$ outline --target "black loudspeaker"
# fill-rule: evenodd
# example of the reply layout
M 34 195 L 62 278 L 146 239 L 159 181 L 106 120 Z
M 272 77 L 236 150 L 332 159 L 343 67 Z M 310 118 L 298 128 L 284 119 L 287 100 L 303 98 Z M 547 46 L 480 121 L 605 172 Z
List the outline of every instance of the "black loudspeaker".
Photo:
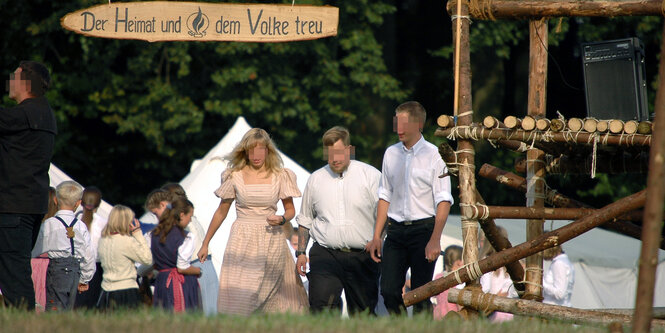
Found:
M 587 43 L 582 44 L 583 66 L 587 111 L 587 116 L 599 119 L 648 120 L 648 112 L 644 56 L 644 49 L 641 42 L 637 37 L 624 39 Z

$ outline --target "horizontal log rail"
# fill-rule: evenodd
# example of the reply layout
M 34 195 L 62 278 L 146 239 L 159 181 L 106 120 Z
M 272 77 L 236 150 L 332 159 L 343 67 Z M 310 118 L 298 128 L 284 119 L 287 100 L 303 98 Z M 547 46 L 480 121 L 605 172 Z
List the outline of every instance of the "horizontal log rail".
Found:
M 480 204 L 478 205 L 462 206 L 461 209 L 462 216 L 469 218 L 488 219 L 486 218 L 503 219 L 539 219 L 562 220 L 576 220 L 592 213 L 597 210 L 592 208 L 558 208 L 536 207 L 504 206 L 488 206 Z M 616 219 L 630 221 L 642 221 L 642 211 L 634 211 L 622 215 Z
M 609 133 L 600 135 L 596 133 L 578 132 L 572 132 L 568 131 L 554 132 L 526 131 L 522 130 L 497 128 L 493 129 L 489 129 L 476 125 L 469 126 L 458 126 L 450 128 L 440 128 L 435 131 L 435 136 L 444 137 L 451 139 L 478 140 L 517 140 L 531 144 L 533 142 L 551 142 L 575 144 L 593 144 L 595 140 L 598 145 L 624 146 L 628 147 L 635 146 L 650 146 L 651 140 L 651 135 L 632 134 L 630 135 Z
M 469 282 L 478 278 L 485 273 L 495 270 L 509 263 L 515 262 L 523 258 L 564 243 L 620 215 L 643 207 L 646 200 L 646 189 L 621 199 L 567 225 L 543 234 L 533 239 L 489 256 L 479 261 L 469 263 L 445 277 L 434 280 L 403 295 L 404 305 L 409 306 L 427 299 L 461 283 Z
M 629 325 L 633 317 L 627 314 L 606 312 L 594 310 L 586 310 L 569 307 L 541 303 L 536 301 L 521 299 L 515 299 L 484 293 L 478 290 L 468 289 L 461 289 L 451 288 L 448 292 L 448 302 L 454 303 L 480 311 L 488 312 L 497 311 L 505 312 L 525 316 L 536 317 L 544 319 L 552 319 L 579 324 L 601 324 L 620 323 L 623 325 Z M 652 326 L 661 328 L 665 327 L 665 320 L 652 320 Z
M 484 0 L 472 2 L 469 5 L 469 13 L 472 19 L 481 20 L 510 19 L 536 19 L 546 17 L 606 17 L 629 16 L 663 16 L 663 9 L 661 0 L 600 1 L 577 1 L 573 0 L 561 1 L 544 1 Z M 448 1 L 447 7 L 448 13 L 452 15 L 457 1 Z
M 489 179 L 517 190 L 526 193 L 526 179 L 515 174 L 501 169 L 485 163 L 480 169 L 478 173 L 481 177 Z M 603 228 L 614 231 L 623 235 L 636 239 L 641 240 L 642 228 L 628 221 L 615 218 L 602 225 Z M 545 192 L 546 198 L 546 202 L 551 205 L 558 207 L 579 208 L 593 208 L 592 206 L 570 198 L 546 186 Z M 660 249 L 665 250 L 665 239 L 661 241 Z

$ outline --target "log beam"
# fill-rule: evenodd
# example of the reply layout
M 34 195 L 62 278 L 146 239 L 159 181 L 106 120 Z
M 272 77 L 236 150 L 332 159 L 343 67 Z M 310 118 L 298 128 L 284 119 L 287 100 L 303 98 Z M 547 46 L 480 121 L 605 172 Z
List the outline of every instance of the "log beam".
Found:
M 663 16 L 662 2 L 658 0 L 596 1 L 578 1 L 574 0 L 556 1 L 522 1 L 502 0 L 482 1 L 476 6 L 471 7 L 470 14 L 471 18 L 477 20 L 512 19 L 538 19 L 544 17 L 605 17 L 628 16 Z M 452 15 L 454 10 L 456 1 L 448 1 L 448 13 Z
M 594 310 L 585 310 L 562 306 L 548 304 L 522 299 L 513 299 L 466 289 L 461 290 L 453 288 L 448 290 L 448 302 L 454 303 L 481 311 L 489 312 L 494 311 L 498 311 L 510 313 L 517 315 L 536 317 L 544 319 L 551 319 L 579 324 L 608 324 L 618 322 L 625 326 L 631 323 L 632 316 L 626 314 L 605 312 Z M 665 320 L 652 320 L 653 327 L 665 327 Z
M 524 125 L 529 118 L 533 119 L 533 127 L 537 127 L 537 120 L 546 117 L 547 68 L 548 60 L 547 46 L 548 42 L 548 20 L 533 20 L 529 22 L 530 44 L 529 69 L 529 82 L 527 111 L 528 115 L 522 120 L 522 128 L 527 129 Z M 544 208 L 545 200 L 545 152 L 533 146 L 527 152 L 527 178 L 526 207 Z M 543 258 L 542 253 L 536 253 L 526 258 L 525 279 L 528 283 L 523 298 L 542 301 Z M 544 219 L 530 218 L 526 222 L 526 240 L 530 241 L 542 235 L 544 231 Z
M 501 234 L 495 223 L 493 218 L 484 219 L 478 221 L 488 241 L 497 252 L 513 247 L 512 246 L 511 242 Z M 506 265 L 506 269 L 515 287 L 519 292 L 523 292 L 525 288 L 523 281 L 524 279 L 524 270 L 522 266 L 519 262 L 514 262 Z M 444 142 L 439 147 L 439 152 L 447 165 L 455 165 L 457 160 L 456 155 L 451 146 Z M 476 188 L 475 193 L 476 199 L 481 205 L 485 205 L 485 201 Z M 450 172 L 456 177 L 457 173 Z
M 663 240 L 662 235 L 663 203 L 665 198 L 665 74 L 665 25 L 664 23 L 661 40 L 661 54 L 659 66 L 659 84 L 654 107 L 656 115 L 655 119 L 654 142 L 650 150 L 649 170 L 647 180 L 647 189 L 648 197 L 644 212 L 645 216 L 642 231 L 642 244 L 638 272 L 638 280 L 635 307 L 635 319 L 633 323 L 632 332 L 649 332 L 653 309 L 653 304 L 658 258 L 658 246 Z
M 494 180 L 502 184 L 522 192 L 526 192 L 526 180 L 518 175 L 500 169 L 488 164 L 484 164 L 479 171 L 479 176 L 489 179 Z M 621 220 L 619 217 L 604 224 L 602 227 L 635 239 L 641 240 L 642 232 L 642 228 L 633 224 L 629 221 Z M 594 208 L 591 206 L 568 197 L 552 189 L 546 188 L 546 200 L 548 204 L 558 207 L 579 208 Z M 660 245 L 661 249 L 665 250 L 665 240 L 661 240 Z
M 596 173 L 616 174 L 635 173 L 646 173 L 648 170 L 648 155 L 642 154 L 635 156 L 627 156 L 620 154 L 609 156 L 599 153 L 596 157 Z M 549 154 L 545 156 L 545 169 L 548 174 L 590 174 L 593 163 L 593 158 L 589 157 L 581 159 L 572 159 L 566 155 L 555 157 Z M 515 171 L 522 173 L 526 173 L 526 159 L 522 158 L 517 158 L 515 162 Z
M 588 215 L 596 211 L 596 209 L 590 208 L 558 208 L 536 207 L 502 206 L 487 206 L 481 203 L 477 205 L 465 206 L 461 208 L 461 213 L 469 218 L 490 219 L 538 219 L 561 220 L 575 220 Z M 618 219 L 629 221 L 641 221 L 643 216 L 642 211 L 635 211 L 621 215 Z
M 447 137 L 452 133 L 456 139 L 475 140 L 481 139 L 486 140 L 517 140 L 530 144 L 534 141 L 579 144 L 592 144 L 596 137 L 599 145 L 623 146 L 628 147 L 650 146 L 651 142 L 651 135 L 643 135 L 639 134 L 627 135 L 617 135 L 607 134 L 599 135 L 595 133 L 577 132 L 548 132 L 528 131 L 498 128 L 489 130 L 477 125 L 470 126 L 461 126 L 445 129 L 440 128 L 435 131 L 435 135 L 441 137 Z
M 536 238 L 513 247 L 491 255 L 477 262 L 470 262 L 453 273 L 430 282 L 403 295 L 404 305 L 409 306 L 438 294 L 458 284 L 477 279 L 483 274 L 497 269 L 509 263 L 514 262 L 526 257 L 563 243 L 588 231 L 624 213 L 641 208 L 646 200 L 646 189 L 621 199 L 600 209 L 593 213 L 567 225 L 543 234 Z

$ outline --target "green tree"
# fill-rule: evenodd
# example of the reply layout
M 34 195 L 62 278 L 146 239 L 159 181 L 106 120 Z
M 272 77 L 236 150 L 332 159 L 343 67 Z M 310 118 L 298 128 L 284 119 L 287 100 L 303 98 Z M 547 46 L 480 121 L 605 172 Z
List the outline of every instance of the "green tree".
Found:
M 8 75 L 23 58 L 45 62 L 52 72 L 53 86 L 47 95 L 57 115 L 59 132 L 54 162 L 84 184 L 100 186 L 109 201 L 139 207 L 150 190 L 168 181 L 177 181 L 187 174 L 192 160 L 200 157 L 224 135 L 237 116 L 244 116 L 252 126 L 264 128 L 271 133 L 279 148 L 311 170 L 322 166 L 320 137 L 325 129 L 340 124 L 350 127 L 361 159 L 380 164 L 387 134 L 373 126 L 365 126 L 373 119 L 387 118 L 384 122 L 389 122 L 393 104 L 405 98 L 406 92 L 388 71 L 383 60 L 382 48 L 375 36 L 385 17 L 396 9 L 384 1 L 358 1 L 346 2 L 308 1 L 313 5 L 340 5 L 339 36 L 320 40 L 276 44 L 171 42 L 151 43 L 140 41 L 92 38 L 65 31 L 58 20 L 69 12 L 98 4 L 89 0 L 58 2 L 40 0 L 12 3 L 2 0 L 0 4 L 0 20 L 7 27 L 0 32 L 4 69 Z

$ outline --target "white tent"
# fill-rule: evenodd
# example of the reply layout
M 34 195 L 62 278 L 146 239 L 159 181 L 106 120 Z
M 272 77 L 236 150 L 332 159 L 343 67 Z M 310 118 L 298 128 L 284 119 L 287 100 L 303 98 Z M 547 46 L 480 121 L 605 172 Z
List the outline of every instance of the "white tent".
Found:
M 50 164 L 49 173 L 50 182 L 50 186 L 55 187 L 62 182 L 68 180 L 74 180 L 66 174 L 60 169 L 53 164 Z M 110 212 L 113 206 L 103 200 L 102 201 L 98 209 L 97 214 L 107 219 Z
M 220 186 L 222 173 L 226 168 L 227 162 L 225 158 L 251 127 L 243 117 L 238 117 L 235 123 L 227 133 L 202 159 L 196 160 L 192 163 L 190 172 L 180 183 L 185 190 L 190 201 L 194 204 L 196 217 L 206 232 L 212 217 L 220 202 L 219 198 L 215 196 L 214 191 Z M 230 209 L 228 215 L 210 243 L 209 250 L 213 255 L 213 261 L 216 271 L 219 272 L 230 230 L 231 224 L 236 220 L 235 202 Z M 310 173 L 283 153 L 279 151 L 285 167 L 290 169 L 297 175 L 297 186 L 303 192 Z M 301 198 L 293 198 L 297 214 L 300 208 Z M 278 204 L 278 214 L 283 213 L 283 208 Z M 145 219 L 141 220 L 145 222 L 149 220 Z M 295 225 L 295 220 L 291 222 Z
M 562 247 L 573 264 L 575 271 L 575 282 L 571 301 L 573 307 L 585 309 L 616 308 L 634 308 L 637 280 L 637 273 L 641 244 L 639 240 L 596 228 L 573 239 L 563 244 Z M 496 224 L 505 227 L 513 247 L 526 241 L 525 220 L 505 219 L 496 219 Z M 657 274 L 654 306 L 659 307 L 665 306 L 665 251 L 659 249 L 659 262 Z M 444 230 L 444 236 L 450 237 L 448 243 L 442 239 L 442 249 L 453 244 L 462 245 L 461 226 L 460 215 L 450 215 Z M 565 225 L 569 221 L 546 221 L 545 229 L 556 229 Z M 549 262 L 545 261 L 545 270 Z

